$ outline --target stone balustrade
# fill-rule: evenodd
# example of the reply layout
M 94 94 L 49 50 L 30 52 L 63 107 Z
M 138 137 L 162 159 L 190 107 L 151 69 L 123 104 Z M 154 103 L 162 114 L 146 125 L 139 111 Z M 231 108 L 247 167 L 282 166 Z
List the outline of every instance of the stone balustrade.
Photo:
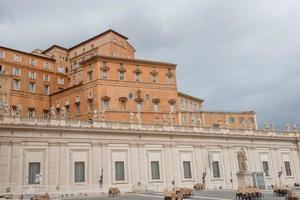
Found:
M 281 131 L 263 130 L 243 129 L 236 129 L 216 128 L 196 126 L 169 125 L 157 124 L 144 124 L 125 122 L 99 121 L 84 121 L 80 120 L 58 119 L 30 118 L 16 117 L 0 116 L 0 125 L 2 124 L 30 126 L 52 127 L 89 128 L 107 129 L 128 130 L 158 131 L 159 132 L 181 133 L 198 134 L 210 134 L 240 136 L 242 135 L 247 136 L 280 137 L 292 137 L 290 138 L 300 137 L 300 131 L 291 131 L 287 132 Z

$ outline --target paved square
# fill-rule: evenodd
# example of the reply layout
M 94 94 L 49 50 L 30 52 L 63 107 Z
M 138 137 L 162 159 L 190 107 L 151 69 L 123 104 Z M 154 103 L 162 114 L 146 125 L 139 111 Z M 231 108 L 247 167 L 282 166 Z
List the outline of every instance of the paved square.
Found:
M 210 200 L 232 200 L 236 199 L 235 196 L 235 191 L 212 190 L 211 190 L 208 190 L 204 191 L 195 191 L 193 192 L 193 196 L 190 198 L 186 198 L 184 199 L 189 199 Z M 154 200 L 163 199 L 163 193 L 143 193 L 137 194 L 134 193 L 130 194 L 124 194 L 120 196 L 116 197 L 95 197 L 79 198 L 75 200 L 128 200 Z M 272 192 L 264 192 L 264 200 L 283 200 L 286 198 L 282 197 L 276 197 L 272 195 Z

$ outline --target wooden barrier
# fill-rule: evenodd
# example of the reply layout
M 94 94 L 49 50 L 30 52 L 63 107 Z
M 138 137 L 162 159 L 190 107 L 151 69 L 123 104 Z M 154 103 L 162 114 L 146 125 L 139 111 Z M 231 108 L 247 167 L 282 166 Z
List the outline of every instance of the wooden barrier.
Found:
M 181 193 L 183 197 L 183 198 L 190 197 L 193 195 L 193 190 L 191 188 L 181 187 L 182 188 L 177 188 L 176 190 L 176 194 L 180 194 Z
M 199 183 L 195 183 L 197 184 L 194 184 L 193 188 L 196 190 L 204 190 L 205 188 L 205 184 Z
M 119 188 L 115 187 L 110 187 L 109 190 L 108 194 L 109 192 L 109 196 L 116 196 L 121 194 Z
M 164 194 L 164 200 L 183 200 L 183 194 L 179 192 L 180 193 L 176 193 L 176 191 L 174 190 L 172 191 L 165 191 Z
M 50 198 L 48 193 L 44 194 L 46 195 L 40 195 L 29 198 L 32 200 L 49 200 Z
M 261 200 L 263 199 L 263 195 L 261 191 L 257 188 L 252 187 L 248 187 L 246 188 L 239 188 L 236 194 L 236 199 L 239 200 Z

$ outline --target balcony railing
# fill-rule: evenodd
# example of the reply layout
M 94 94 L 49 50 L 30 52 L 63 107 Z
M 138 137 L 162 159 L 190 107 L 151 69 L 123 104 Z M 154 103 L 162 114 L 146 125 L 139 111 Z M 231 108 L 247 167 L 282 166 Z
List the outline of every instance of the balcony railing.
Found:
M 213 128 L 207 127 L 174 125 L 152 124 L 145 124 L 125 122 L 99 121 L 88 121 L 64 119 L 48 119 L 38 118 L 20 117 L 16 117 L 0 116 L 0 125 L 9 125 L 11 128 L 13 125 L 32 126 L 45 126 L 49 127 L 84 128 L 106 129 L 125 130 L 132 130 L 154 132 L 169 132 L 173 134 L 179 133 L 194 134 L 206 134 L 217 135 L 238 136 L 242 136 L 279 137 L 292 137 L 290 138 L 300 137 L 300 131 L 292 131 L 286 132 L 282 131 L 262 130 L 240 129 Z

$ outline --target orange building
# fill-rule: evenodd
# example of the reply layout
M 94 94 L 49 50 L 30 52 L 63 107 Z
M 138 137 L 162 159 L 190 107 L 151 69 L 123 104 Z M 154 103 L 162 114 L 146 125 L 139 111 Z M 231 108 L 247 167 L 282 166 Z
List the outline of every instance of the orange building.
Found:
M 108 30 L 98 35 L 69 48 L 54 45 L 44 51 L 36 49 L 32 53 L 28 53 L 0 46 L 0 80 L 1 84 L 0 93 L 0 106 L 7 107 L 6 114 L 17 116 L 35 118 L 65 118 L 75 120 L 97 120 L 131 122 L 155 124 L 197 126 L 205 126 L 219 128 L 257 128 L 256 116 L 253 111 L 236 113 L 203 111 L 202 106 L 203 100 L 178 92 L 176 77 L 176 64 L 136 59 L 134 47 L 128 42 L 128 38 L 112 30 Z

